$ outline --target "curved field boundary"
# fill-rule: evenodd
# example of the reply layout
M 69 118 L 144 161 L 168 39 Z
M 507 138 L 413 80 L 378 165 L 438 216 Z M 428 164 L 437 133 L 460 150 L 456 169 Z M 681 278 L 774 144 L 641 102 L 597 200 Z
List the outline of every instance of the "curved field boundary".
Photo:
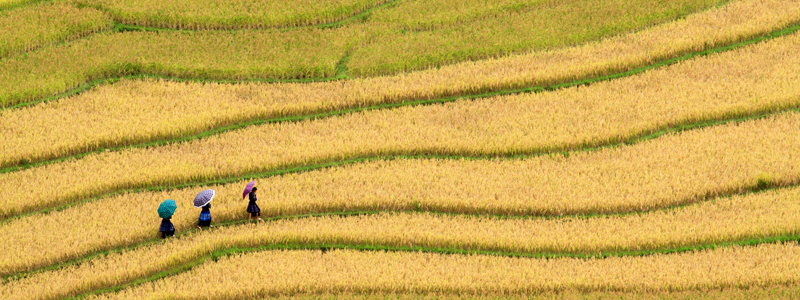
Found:
M 204 82 L 213 82 L 224 83 L 235 82 L 239 83 L 244 82 L 312 82 L 327 81 L 337 79 L 346 79 L 350 76 L 338 76 L 322 78 L 287 79 L 265 78 L 250 80 L 209 80 L 201 78 L 191 78 L 183 76 L 179 78 L 160 76 L 157 74 L 151 74 L 141 73 L 135 68 L 130 68 L 133 70 L 127 70 L 128 77 L 133 76 L 145 76 L 158 78 Z M 17 108 L 76 94 L 96 85 L 117 80 L 124 77 L 117 76 L 115 77 L 107 77 L 103 79 L 86 82 L 83 84 L 76 84 L 77 87 L 58 93 L 53 96 L 46 97 L 36 100 L 22 102 L 0 108 L 0 110 Z M 761 41 L 788 34 L 797 30 L 795 26 L 800 25 L 795 22 L 781 29 L 761 34 L 751 35 L 754 37 L 742 42 L 733 42 L 727 45 L 735 47 Z M 685 56 L 704 51 L 692 52 L 689 50 L 676 53 L 676 56 L 686 52 Z M 598 73 L 608 75 L 616 70 L 605 70 Z M 118 30 L 124 30 L 124 27 L 118 26 Z M 722 46 L 713 49 L 725 48 L 727 46 Z M 337 75 L 342 75 L 342 73 L 337 73 Z M 787 32 L 782 32 L 786 30 L 790 30 Z M 484 93 L 489 90 L 483 90 Z M 634 69 L 634 66 L 629 67 Z
M 290 174 L 295 174 L 341 166 L 378 161 L 385 161 L 401 159 L 457 159 L 480 160 L 511 159 L 520 159 L 557 154 L 567 156 L 575 152 L 593 152 L 608 148 L 612 148 L 639 143 L 674 133 L 702 128 L 761 119 L 789 112 L 800 112 L 800 107 L 791 108 L 746 116 L 684 124 L 651 132 L 647 132 L 632 136 L 614 143 L 592 146 L 585 146 L 574 149 L 552 149 L 548 151 L 535 151 L 527 153 L 500 155 L 411 155 L 402 154 L 398 155 L 371 156 L 359 157 L 310 165 L 299 166 L 262 172 L 258 172 L 239 176 L 194 182 L 186 182 L 178 184 L 125 189 L 121 189 L 61 205 L 26 212 L 0 219 L 0 225 L 15 219 L 62 210 L 79 205 L 92 202 L 115 195 L 153 191 L 166 191 L 187 188 L 230 183 L 246 180 L 261 179 Z M 740 192 L 728 191 L 727 194 L 736 194 L 776 187 L 794 186 L 800 182 L 779 182 L 766 180 L 760 180 L 756 185 L 739 188 Z M 696 202 L 685 199 L 676 203 L 689 204 Z M 708 195 L 702 195 L 700 201 L 704 201 L 714 196 Z M 645 209 L 632 212 L 648 212 L 654 209 Z
M 407 106 L 427 105 L 447 103 L 463 99 L 479 99 L 498 96 L 526 93 L 535 93 L 591 84 L 639 74 L 649 70 L 674 64 L 697 57 L 733 50 L 749 45 L 794 33 L 800 29 L 800 24 L 749 40 L 725 46 L 695 52 L 634 69 L 628 71 L 547 86 L 536 86 L 474 94 L 470 94 L 434 99 L 412 100 L 368 106 L 354 107 L 338 110 L 302 115 L 264 119 L 253 119 L 208 130 L 192 135 L 117 147 L 101 147 L 95 150 L 48 160 L 35 161 L 3 166 L 0 170 L 0 174 L 12 172 L 83 157 L 92 154 L 108 151 L 116 151 L 134 148 L 154 147 L 174 143 L 180 143 L 204 138 L 243 128 L 273 123 L 281 123 L 323 119 L 357 112 L 395 108 Z M 99 84 L 112 83 L 124 78 L 141 78 L 146 77 L 165 78 L 156 76 L 141 75 L 98 80 L 84 85 L 84 89 L 72 91 L 41 100 L 37 103 L 54 100 L 67 96 L 77 94 Z M 335 77 L 322 79 L 325 81 L 347 78 L 345 66 L 350 55 L 346 54 L 338 63 Z M 25 103 L 14 107 L 33 105 L 35 103 Z M 662 135 L 657 131 L 644 136 L 652 134 Z M 690 124 L 685 124 L 691 128 L 697 127 Z M 196 81 L 194 80 L 178 80 L 182 81 Z M 708 122 L 722 121 L 720 120 L 713 120 Z
M 13 1 L 13 3 L 7 4 L 0 4 L 0 11 L 5 11 L 28 6 L 33 4 L 42 3 L 56 2 L 58 0 L 21 0 L 17 1 Z
M 127 297 L 139 297 L 141 293 L 153 297 L 169 297 L 169 293 L 177 290 L 184 295 L 194 292 L 199 288 L 193 283 L 205 280 L 204 276 L 212 274 L 217 277 L 230 275 L 268 276 L 289 286 L 282 285 L 268 291 L 255 289 L 260 297 L 276 296 L 309 290 L 318 293 L 332 293 L 355 291 L 360 293 L 403 292 L 416 292 L 459 293 L 465 291 L 478 294 L 490 292 L 537 294 L 541 292 L 575 291 L 592 292 L 692 292 L 736 288 L 759 288 L 797 284 L 796 268 L 797 244 L 790 242 L 781 244 L 766 244 L 750 247 L 737 247 L 687 254 L 638 258 L 614 258 L 581 262 L 575 259 L 552 261 L 483 256 L 453 256 L 436 254 L 397 252 L 365 252 L 349 250 L 333 250 L 329 252 L 303 250 L 291 251 L 276 250 L 237 255 L 219 259 L 216 264 L 204 265 L 197 269 L 210 272 L 205 274 L 194 271 L 161 282 L 145 285 L 144 289 L 127 290 L 121 294 Z M 271 269 L 282 267 L 284 262 L 290 262 L 288 268 L 295 267 L 326 277 L 319 283 L 327 288 L 319 289 L 313 283 L 303 282 L 300 290 L 290 288 L 298 286 L 281 277 L 268 275 Z M 241 298 L 254 290 L 230 286 L 224 282 L 208 286 L 216 297 L 231 297 L 230 292 Z M 382 273 L 393 280 L 376 283 L 379 288 L 371 288 L 374 276 Z M 264 269 L 243 268 L 266 260 L 270 267 Z M 474 286 L 475 281 L 489 283 L 493 288 L 482 289 Z M 424 273 L 425 279 L 409 278 L 409 273 Z M 574 281 L 579 275 L 592 274 L 586 281 Z M 515 284 L 530 278 L 532 282 L 521 287 Z M 447 275 L 447 281 L 437 283 L 438 275 Z M 120 299 L 119 295 L 109 295 L 100 299 Z M 523 274 L 501 275 L 514 270 Z M 283 272 L 282 276 L 293 276 L 294 272 Z M 340 276 L 350 279 L 345 283 L 339 281 Z M 602 284 L 609 281 L 614 282 L 610 287 Z M 298 276 L 290 279 L 298 280 L 307 279 Z M 259 287 L 266 288 L 270 283 L 266 282 Z M 751 275 L 740 271 L 758 272 Z M 426 284 L 414 285 L 421 280 Z M 633 273 L 628 273 L 628 263 Z M 339 261 L 346 267 L 340 268 Z M 329 274 L 328 269 L 337 273 Z M 429 274 L 427 270 L 436 270 Z M 442 261 L 450 262 L 447 266 Z M 376 270 L 369 270 L 374 265 Z
M 195 267 L 211 261 L 216 262 L 219 258 L 233 255 L 275 250 L 319 250 L 323 252 L 334 250 L 344 250 L 390 252 L 414 252 L 431 253 L 447 255 L 480 255 L 522 258 L 547 259 L 566 258 L 580 258 L 584 259 L 629 256 L 642 256 L 658 254 L 669 254 L 716 249 L 725 247 L 742 246 L 755 246 L 763 244 L 779 244 L 800 241 L 800 236 L 788 236 L 784 237 L 775 237 L 720 244 L 699 245 L 694 247 L 658 250 L 651 253 L 633 253 L 629 254 L 619 253 L 605 253 L 595 256 L 587 255 L 553 254 L 541 253 L 533 254 L 491 251 L 480 251 L 443 248 L 411 247 L 352 245 L 322 244 L 296 245 L 272 245 L 249 248 L 230 248 L 218 250 L 201 258 L 155 274 L 127 283 L 99 289 L 69 297 L 66 299 L 84 299 L 89 296 L 94 295 L 117 292 L 149 282 L 166 278 L 190 271 Z
M 576 219 L 583 219 L 628 216 L 635 215 L 639 216 L 659 211 L 666 212 L 673 211 L 700 204 L 696 202 L 638 212 L 624 212 L 601 214 L 577 214 L 550 216 L 522 215 L 510 215 L 479 213 L 462 213 L 442 212 L 423 209 L 418 207 L 410 210 L 360 210 L 336 211 L 286 215 L 264 218 L 267 223 L 280 220 L 291 220 L 331 216 L 346 217 L 361 216 L 383 214 L 412 214 L 421 213 L 442 216 L 459 216 L 473 218 L 484 218 L 502 220 L 538 219 L 555 220 L 571 218 Z M 578 252 L 520 252 L 472 250 L 456 248 L 411 247 L 415 249 L 444 249 L 448 253 L 475 253 L 480 254 L 493 253 L 497 255 L 547 258 L 570 257 L 582 258 L 620 256 L 638 256 L 689 251 L 704 249 L 712 249 L 719 246 L 750 245 L 800 239 L 800 235 L 779 235 L 722 242 L 708 243 L 684 246 L 633 251 L 615 251 L 594 253 Z M 71 259 L 26 271 L 17 272 L 0 277 L 4 280 L 14 280 L 46 271 L 55 270 L 110 254 L 133 250 L 163 242 L 161 238 L 149 238 L 127 245 L 91 252 L 77 258 Z M 707 201 L 757 194 L 778 189 L 797 188 L 800 184 L 796 184 L 788 186 L 759 186 L 752 190 L 717 196 L 705 200 Z M 215 223 L 216 228 L 230 227 L 255 222 L 244 219 L 223 220 Z M 176 237 L 188 236 L 202 231 L 192 227 L 176 232 Z M 286 244 L 304 246 L 321 244 Z
M 145 275 L 146 277 L 113 286 L 100 288 L 76 295 L 75 299 L 80 299 L 86 296 L 117 291 L 151 281 L 157 280 L 179 274 L 190 270 L 194 267 L 210 261 L 216 261 L 221 257 L 240 254 L 272 250 L 319 250 L 323 252 L 333 250 L 379 251 L 390 252 L 421 252 L 448 255 L 479 255 L 541 259 L 573 258 L 588 259 L 599 259 L 613 257 L 635 257 L 662 254 L 669 254 L 698 251 L 737 246 L 754 246 L 764 244 L 773 244 L 800 241 L 800 235 L 788 235 L 786 236 L 775 236 L 710 244 L 702 244 L 677 248 L 667 248 L 645 251 L 629 251 L 609 252 L 590 254 L 562 253 L 536 253 L 472 250 L 456 248 L 425 247 L 415 246 L 395 246 L 321 243 L 295 244 L 267 244 L 251 247 L 229 247 L 218 249 L 191 261 L 185 262 L 179 262 L 171 268 Z M 40 269 L 4 277 L 5 280 L 11 281 L 23 278 L 47 271 L 51 271 L 99 258 L 112 253 L 119 253 L 135 248 L 131 247 L 127 249 L 119 249 L 93 254 L 80 259 L 66 262 Z M 151 245 L 159 242 L 148 242 Z
M 14 56 L 25 55 L 39 51 L 48 48 L 56 47 L 89 38 L 95 35 L 106 33 L 119 32 L 123 32 L 124 28 L 112 23 L 112 27 L 104 30 L 89 32 L 85 34 L 75 38 L 71 38 L 59 41 L 46 44 L 36 47 L 24 52 L 11 53 L 11 54 L 0 57 L 0 61 L 3 61 L 4 59 L 8 59 Z M 22 103 L 12 106 L 4 107 L 0 107 L 0 110 L 8 109 L 27 106 L 26 103 Z M 40 101 L 32 101 L 33 103 L 37 103 Z
M 401 0 L 383 0 L 383 2 L 363 10 L 354 12 L 350 15 L 336 21 L 302 26 L 280 26 L 252 28 L 244 28 L 228 27 L 216 29 L 181 29 L 166 27 L 142 26 L 127 24 L 118 20 L 114 19 L 112 14 L 108 13 L 108 9 L 100 4 L 76 5 L 79 7 L 90 7 L 108 14 L 114 20 L 115 24 L 120 30 L 125 31 L 135 30 L 136 31 L 222 31 L 245 30 L 268 30 L 272 29 L 281 30 L 288 30 L 300 28 L 317 28 L 322 29 L 335 28 L 357 20 L 365 20 L 376 10 L 391 6 Z
M 59 41 L 45 44 L 31 49 L 27 51 L 14 53 L 0 57 L 0 60 L 16 55 L 35 52 L 41 49 L 54 47 L 89 38 L 97 34 L 118 32 L 118 33 L 130 31 L 247 31 L 270 30 L 288 31 L 295 29 L 307 28 L 330 29 L 340 27 L 352 22 L 367 18 L 376 10 L 393 5 L 400 0 L 389 0 L 337 21 L 303 26 L 270 27 L 260 28 L 236 28 L 205 30 L 180 29 L 162 28 L 131 25 L 122 23 L 112 19 L 112 27 L 108 29 L 83 33 L 77 36 Z M 103 83 L 110 83 L 123 78 L 138 77 L 136 76 L 119 76 L 121 77 L 110 78 L 90 81 L 85 84 L 80 85 L 72 90 L 57 94 L 53 96 L 44 98 L 43 100 L 51 100 L 76 94 L 75 91 L 84 90 L 96 85 Z M 338 72 L 336 76 L 325 78 L 294 79 L 284 80 L 271 79 L 253 80 L 253 82 L 315 82 L 335 80 L 347 78 Z M 12 8 L 5 9 L 0 6 L 0 12 L 3 11 L 27 6 L 33 4 L 55 2 L 55 0 L 35 0 L 16 5 Z M 0 107 L 1 110 L 26 106 L 43 101 L 34 101 L 19 104 L 7 107 Z M 79 8 L 88 7 L 102 12 L 107 13 L 104 9 L 97 8 L 101 5 L 75 5 Z M 154 77 L 168 79 L 170 77 L 155 75 L 151 75 L 141 74 L 145 77 Z M 221 80 L 217 82 L 243 82 L 232 80 L 229 81 Z
M 329 28 L 338 27 L 346 23 L 358 20 L 364 21 L 368 19 L 375 10 L 394 6 L 402 0 L 382 0 L 383 2 L 362 10 L 353 12 L 352 15 L 344 17 L 340 20 L 331 22 L 300 26 L 268 26 L 252 28 L 223 27 L 216 29 L 194 29 L 167 27 L 147 26 L 133 25 L 114 18 L 113 14 L 108 11 L 111 10 L 102 4 L 86 3 L 76 3 L 75 6 L 80 7 L 88 7 L 106 13 L 118 25 L 131 30 L 158 31 L 214 31 L 237 30 L 260 30 L 267 29 L 288 30 L 298 28 Z M 709 9 L 719 8 L 729 4 L 732 0 L 725 0 L 697 12 Z M 401 25 L 397 30 L 417 31 L 430 31 L 442 28 L 421 29 L 407 28 Z M 477 20 L 489 18 L 495 18 L 499 16 L 492 16 L 488 17 L 484 16 L 477 19 L 467 18 L 454 24 L 460 24 L 463 22 L 471 22 Z M 685 18 L 685 16 L 675 19 L 676 20 Z M 453 24 L 443 26 L 453 26 Z
M 249 248 L 230 248 L 218 250 L 197 260 L 183 264 L 174 268 L 167 270 L 127 283 L 83 293 L 66 299 L 83 299 L 91 295 L 116 292 L 145 283 L 162 279 L 190 271 L 195 267 L 210 261 L 216 262 L 219 258 L 232 255 L 274 250 L 319 250 L 323 252 L 334 250 L 345 250 L 391 252 L 415 252 L 432 253 L 448 255 L 482 255 L 525 258 L 553 259 L 558 258 L 580 258 L 584 259 L 626 256 L 642 256 L 658 254 L 669 254 L 716 249 L 725 247 L 742 246 L 755 246 L 763 244 L 780 244 L 800 241 L 800 236 L 788 236 L 784 237 L 773 237 L 720 244 L 699 245 L 694 247 L 658 250 L 651 253 L 633 253 L 629 254 L 619 253 L 605 253 L 595 256 L 537 253 L 533 254 L 492 251 L 478 251 L 443 248 L 409 247 L 350 245 L 324 244 L 294 245 L 273 245 Z
M 210 259 L 215 261 L 220 257 L 233 254 L 280 249 L 292 250 L 309 249 L 317 250 L 348 249 L 367 251 L 415 251 L 448 254 L 474 254 L 525 257 L 553 258 L 562 257 L 587 257 L 633 256 L 680 252 L 707 249 L 737 245 L 752 245 L 790 241 L 797 241 L 800 236 L 779 236 L 726 243 L 711 244 L 680 248 L 633 252 L 616 252 L 585 256 L 561 253 L 539 253 L 531 254 L 506 252 L 461 250 L 456 248 L 395 247 L 354 245 L 319 244 L 299 245 L 273 245 L 250 248 L 229 248 L 216 251 L 203 258 L 125 285 L 117 286 L 88 293 L 92 294 L 113 291 L 170 276 L 190 269 L 194 266 L 199 265 Z M 158 141 L 148 145 L 135 145 L 111 149 L 115 150 L 133 147 L 144 147 L 201 138 L 207 136 L 248 126 L 276 122 L 295 122 L 301 120 L 322 118 L 349 113 L 356 111 L 387 108 L 409 105 L 422 105 L 454 101 L 460 97 L 453 97 L 417 103 L 413 102 L 371 107 L 359 108 L 313 115 L 307 115 L 280 119 L 258 120 L 259 123 L 242 123 L 215 129 L 193 136 L 174 140 Z M 738 119 L 714 121 L 719 123 L 700 123 L 667 129 L 648 135 L 632 139 L 620 144 L 630 144 L 656 137 L 672 132 L 726 123 L 731 121 L 748 120 L 776 114 L 772 113 Z M 535 88 L 496 92 L 497 95 L 551 90 L 551 87 L 544 88 L 534 87 Z M 353 212 L 349 213 L 332 213 L 345 215 L 350 214 L 365 214 L 374 212 Z M 473 95 L 465 97 L 475 99 L 489 96 Z M 385 158 L 364 158 L 363 161 L 383 159 Z M 225 225 L 239 224 L 243 221 L 235 221 Z M 592 151 L 598 147 L 593 147 L 581 151 Z M 463 158 L 455 156 L 443 156 L 447 158 Z M 27 275 L 16 274 L 11 276 L 23 277 Z M 10 172 L 9 167 L 0 172 Z M 83 154 L 78 154 L 83 156 L 96 152 L 90 152 Z M 388 157 L 384 159 L 393 159 L 402 157 Z M 602 147 L 613 147 L 616 145 L 607 145 Z M 753 190 L 765 189 L 758 187 Z M 798 111 L 794 107 L 791 111 Z M 533 154 L 541 155 L 546 153 Z M 50 162 L 41 162 L 45 164 Z
M 101 32 L 105 32 L 113 28 L 113 21 L 101 12 L 90 8 L 80 8 L 64 3 L 52 3 L 36 4 L 16 10 L 12 13 L 0 10 L 0 27 L 7 28 L 11 26 L 17 26 L 15 34 L 19 39 L 13 37 L 7 33 L 2 34 L 0 38 L 0 60 L 46 47 L 51 45 L 55 45 L 89 36 Z
M 323 29 L 340 27 L 341 26 L 354 21 L 363 21 L 368 19 L 374 11 L 396 5 L 400 0 L 381 0 L 383 1 L 373 6 L 359 11 L 354 11 L 350 16 L 343 16 L 340 20 L 324 23 L 296 26 L 262 26 L 255 28 L 239 28 L 235 26 L 223 27 L 216 29 L 193 29 L 165 27 L 144 26 L 129 24 L 122 20 L 115 19 L 114 14 L 109 12 L 111 10 L 101 4 L 89 3 L 75 3 L 63 2 L 79 8 L 89 8 L 101 12 L 106 15 L 111 19 L 116 30 L 123 31 L 225 31 L 248 30 L 264 30 L 271 29 L 283 31 L 301 28 L 318 28 Z M 35 4 L 41 3 L 58 2 L 54 0 L 24 0 L 19 3 L 4 6 L 0 3 L 0 12 L 2 11 L 25 7 Z M 731 2 L 727 0 L 707 8 L 708 9 L 719 8 Z M 98 32 L 87 34 L 89 36 Z M 675 19 L 676 20 L 683 19 L 683 17 Z
M 555 300 L 576 299 L 591 300 L 624 299 L 631 300 L 638 299 L 653 300 L 658 299 L 662 300 L 685 299 L 703 299 L 707 300 L 716 299 L 732 300 L 737 299 L 743 300 L 758 299 L 792 299 L 793 295 L 800 294 L 800 288 L 793 285 L 777 284 L 763 287 L 714 289 L 702 291 L 660 292 L 587 292 L 571 291 L 548 293 L 537 293 L 534 298 L 542 300 L 548 299 Z M 435 299 L 440 300 L 462 299 L 466 298 L 476 300 L 514 300 L 531 298 L 531 294 L 497 294 L 477 295 L 458 293 L 449 294 L 445 293 L 383 293 L 361 294 L 343 292 L 345 293 L 302 293 L 292 295 L 292 299 L 303 300 L 338 300 L 342 299 L 361 300 L 384 300 L 388 299 L 401 300 Z
M 52 101 L 80 94 L 96 86 L 107 84 L 111 84 L 124 79 L 135 79 L 146 78 L 168 80 L 177 82 L 220 83 L 301 83 L 324 82 L 351 79 L 347 72 L 346 64 L 349 59 L 351 51 L 346 51 L 337 64 L 334 75 L 330 77 L 326 77 L 295 79 L 283 79 L 267 78 L 240 80 L 220 80 L 197 78 L 186 78 L 166 76 L 157 74 L 135 74 L 98 79 L 92 80 L 79 85 L 76 88 L 34 101 L 24 102 L 9 106 L 4 107 L 0 107 L 0 111 L 17 109 Z M 96 33 L 113 32 L 120 32 L 129 31 L 123 26 L 115 26 L 113 29 Z M 73 42 L 77 40 L 73 40 L 60 43 L 63 44 Z M 800 29 L 800 23 L 798 26 L 795 30 Z M 54 46 L 61 45 L 56 43 Z
M 356 14 L 334 22 L 302 26 L 273 27 L 259 28 L 239 28 L 199 30 L 162 28 L 131 25 L 118 22 L 113 20 L 111 28 L 104 30 L 86 32 L 79 35 L 56 42 L 44 44 L 24 52 L 19 52 L 13 53 L 0 57 L 0 61 L 11 56 L 34 52 L 41 49 L 54 47 L 76 41 L 89 38 L 95 35 L 105 33 L 135 31 L 242 31 L 275 30 L 286 31 L 303 28 L 309 28 L 330 29 L 340 27 L 348 23 L 366 18 L 375 10 L 389 6 L 400 0 L 391 0 L 386 2 L 356 13 Z M 112 82 L 130 76 L 124 76 L 120 77 L 89 81 L 88 84 L 92 86 L 105 82 Z M 75 93 L 69 91 L 52 96 L 66 97 Z M 53 0 L 28 2 L 20 7 L 30 4 L 53 2 Z M 0 110 L 18 107 L 27 106 L 25 102 L 18 105 L 0 108 Z M 78 5 L 79 8 L 87 7 L 95 9 L 104 13 L 105 11 L 94 6 Z M 72 90 L 77 90 L 86 89 L 83 84 Z M 266 79 L 262 82 L 276 82 L 278 81 Z M 301 79 L 296 82 L 306 82 Z M 325 81 L 322 77 L 318 81 Z M 41 101 L 34 101 L 30 103 L 37 103 Z M 0 12 L 6 10 L 0 8 Z M 291 79 L 285 82 L 293 82 Z M 44 99 L 49 99 L 52 97 L 48 97 Z
M 295 29 L 307 28 L 330 29 L 343 26 L 348 23 L 366 18 L 375 10 L 383 8 L 391 5 L 401 0 L 391 0 L 359 12 L 353 15 L 338 21 L 304 26 L 271 27 L 263 28 L 250 28 L 240 29 L 234 28 L 226 29 L 204 30 L 178 29 L 149 27 L 132 25 L 121 23 L 113 20 L 111 28 L 104 30 L 94 31 L 83 33 L 75 37 L 66 39 L 56 42 L 41 45 L 24 52 L 20 52 L 14 53 L 0 57 L 0 61 L 11 56 L 34 52 L 46 48 L 54 47 L 89 38 L 95 35 L 106 33 L 120 33 L 130 31 L 149 31 L 153 32 L 164 31 L 247 31 L 270 30 L 288 31 Z M 137 76 L 122 76 L 90 81 L 73 89 L 44 99 L 59 98 L 77 94 L 73 91 L 87 89 L 86 84 L 90 87 L 103 83 L 110 83 L 123 78 L 135 77 Z M 342 79 L 338 76 L 334 76 L 329 79 L 323 78 L 296 79 L 284 80 L 271 79 L 253 80 L 253 82 L 305 82 L 324 81 Z M 34 101 L 17 104 L 13 106 L 5 107 L 0 107 L 0 110 L 8 109 L 27 106 L 33 103 L 38 103 L 42 101 Z M 27 2 L 25 6 L 28 4 L 54 2 L 54 0 L 39 1 Z M 79 8 L 87 7 L 92 8 L 105 13 L 105 11 L 94 6 L 78 5 Z M 155 75 L 142 74 L 143 76 L 170 79 L 170 77 Z M 218 82 L 243 82 L 232 80 L 228 81 L 222 80 L 217 81 Z M 5 10 L 0 7 L 0 11 Z
M 324 28 L 328 28 L 337 27 L 349 22 L 366 18 L 375 10 L 392 5 L 401 0 L 387 0 L 384 2 L 363 10 L 354 12 L 352 15 L 345 17 L 340 20 L 326 23 L 322 23 L 304 26 L 291 26 L 275 27 L 253 28 L 248 29 L 234 28 L 215 29 L 203 30 L 204 31 L 248 30 L 280 29 L 307 28 L 305 27 Z M 114 24 L 124 30 L 145 30 L 150 31 L 165 30 L 201 31 L 192 29 L 179 29 L 130 25 L 114 20 Z M 29 0 L 7 5 L 0 4 L 0 11 L 6 11 L 29 6 L 35 4 L 42 3 L 57 2 L 57 0 Z M 75 7 L 89 7 L 110 15 L 107 8 L 99 4 L 90 5 L 75 3 Z M 725 4 L 714 6 L 718 7 Z

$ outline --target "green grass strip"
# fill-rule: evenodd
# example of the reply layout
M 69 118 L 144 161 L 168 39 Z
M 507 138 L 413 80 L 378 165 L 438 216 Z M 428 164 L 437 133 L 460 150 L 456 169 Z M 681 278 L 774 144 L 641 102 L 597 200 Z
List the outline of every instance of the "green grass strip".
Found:
M 628 251 L 621 251 L 591 254 L 569 253 L 533 253 L 479 250 L 469 250 L 453 248 L 406 246 L 359 245 L 337 244 L 279 244 L 245 248 L 234 247 L 216 250 L 209 254 L 190 262 L 151 275 L 131 282 L 91 291 L 74 296 L 67 299 L 83 299 L 88 296 L 116 292 L 150 282 L 166 278 L 189 271 L 195 267 L 210 261 L 216 262 L 221 257 L 265 251 L 278 250 L 316 250 L 324 252 L 334 250 L 376 251 L 383 252 L 414 252 L 433 253 L 447 255 L 480 255 L 523 258 L 548 259 L 568 258 L 591 259 L 597 259 L 626 256 L 643 256 L 661 254 L 670 254 L 695 251 L 710 250 L 726 247 L 741 246 L 753 246 L 761 244 L 795 242 L 800 241 L 800 235 L 789 235 L 749 239 L 745 240 L 656 250 Z

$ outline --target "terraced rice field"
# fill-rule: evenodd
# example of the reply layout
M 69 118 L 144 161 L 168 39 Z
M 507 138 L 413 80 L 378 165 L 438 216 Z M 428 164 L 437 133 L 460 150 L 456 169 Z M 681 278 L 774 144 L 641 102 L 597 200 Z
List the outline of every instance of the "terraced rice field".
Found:
M 412 0 L 236 1 L 0 0 L 0 203 L 0 299 L 81 299 L 446 298 L 670 299 L 795 298 L 800 278 L 800 41 L 800 0 L 683 0 L 679 1 L 555 0 Z M 194 196 L 205 188 L 217 191 L 211 207 L 214 228 L 198 229 Z M 160 239 L 157 206 L 166 199 L 176 199 L 175 237 Z M 249 181 L 256 181 L 263 222 L 249 220 L 241 191 Z

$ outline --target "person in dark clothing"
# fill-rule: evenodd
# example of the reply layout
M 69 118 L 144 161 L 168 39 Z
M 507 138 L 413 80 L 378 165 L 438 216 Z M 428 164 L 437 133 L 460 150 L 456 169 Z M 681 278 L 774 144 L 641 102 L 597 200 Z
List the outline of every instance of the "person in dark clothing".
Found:
M 252 220 L 253 217 L 257 217 L 259 222 L 263 220 L 260 216 L 260 209 L 256 203 L 257 199 L 256 194 L 257 189 L 255 186 L 250 193 L 248 195 L 249 199 L 249 203 L 247 209 L 248 214 L 249 212 L 249 220 Z
M 160 227 L 160 231 L 162 239 L 164 239 L 171 236 L 174 236 L 175 230 L 174 226 L 173 225 L 170 220 L 172 218 L 163 218 Z
M 214 227 L 211 223 L 211 219 L 210 208 L 211 206 L 210 201 L 209 203 L 202 207 L 202 210 L 199 216 L 199 219 L 197 227 L 201 229 L 203 228 L 201 227 Z

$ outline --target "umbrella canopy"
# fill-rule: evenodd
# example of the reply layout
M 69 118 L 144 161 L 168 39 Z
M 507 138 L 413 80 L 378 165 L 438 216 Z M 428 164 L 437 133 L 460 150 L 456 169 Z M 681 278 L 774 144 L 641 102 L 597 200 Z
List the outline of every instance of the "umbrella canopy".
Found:
M 215 195 L 215 191 L 210 189 L 206 190 L 204 190 L 199 193 L 198 193 L 193 202 L 194 206 L 199 208 L 204 206 L 210 202 L 211 202 Z
M 251 181 L 253 182 L 248 183 L 244 190 L 243 195 L 243 199 L 251 192 L 253 187 L 254 187 L 255 183 L 255 181 Z
M 170 199 L 163 201 L 160 205 L 158 209 L 158 213 L 161 218 L 167 218 L 171 217 L 174 213 L 177 207 L 176 202 L 173 200 Z

